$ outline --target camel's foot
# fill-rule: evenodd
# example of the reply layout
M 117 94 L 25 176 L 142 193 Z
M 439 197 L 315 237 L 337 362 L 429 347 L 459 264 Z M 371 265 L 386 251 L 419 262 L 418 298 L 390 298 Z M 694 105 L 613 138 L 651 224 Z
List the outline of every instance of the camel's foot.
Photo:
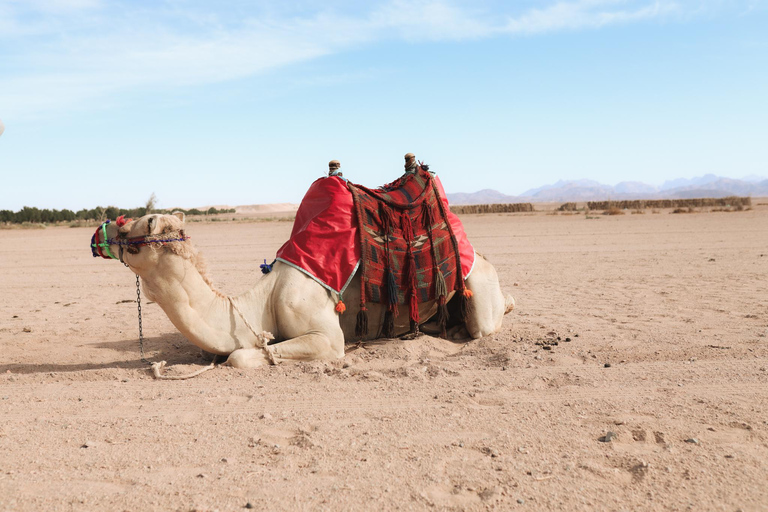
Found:
M 505 297 L 505 314 L 509 313 L 510 312 L 515 308 L 516 302 L 513 296 L 512 296 L 508 294 Z
M 239 369 L 250 368 L 255 368 L 264 365 L 268 365 L 272 362 L 263 348 L 244 348 L 236 350 L 230 354 L 225 364 L 227 364 Z

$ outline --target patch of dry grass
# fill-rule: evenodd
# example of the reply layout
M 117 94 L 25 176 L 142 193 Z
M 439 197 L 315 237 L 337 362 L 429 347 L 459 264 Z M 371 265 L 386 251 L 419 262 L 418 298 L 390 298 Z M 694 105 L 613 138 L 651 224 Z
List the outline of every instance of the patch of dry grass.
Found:
M 0 224 L 0 229 L 7 230 L 37 229 L 46 229 L 47 225 L 40 223 L 35 223 L 26 222 L 19 224 L 14 224 L 10 223 L 6 224 Z
M 89 227 L 96 227 L 100 226 L 102 222 L 94 220 L 77 220 L 69 222 L 68 226 L 72 228 Z
M 738 205 L 734 207 L 716 208 L 711 209 L 710 212 L 732 212 L 749 211 L 753 208 L 749 207 L 746 208 L 742 205 Z

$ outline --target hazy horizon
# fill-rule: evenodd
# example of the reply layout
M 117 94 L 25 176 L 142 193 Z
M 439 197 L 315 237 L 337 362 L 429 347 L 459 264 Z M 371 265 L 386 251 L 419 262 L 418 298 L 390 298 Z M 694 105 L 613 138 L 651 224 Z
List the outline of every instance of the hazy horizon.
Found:
M 228 208 L 254 206 L 294 205 L 298 205 L 301 201 L 284 201 L 276 200 L 265 203 L 224 203 L 205 202 L 198 204 L 163 204 L 160 198 L 156 197 L 157 209 L 167 209 L 180 208 L 186 210 L 215 207 L 220 208 Z M 469 191 L 452 191 L 445 187 L 448 195 L 462 194 L 473 195 L 487 190 L 491 190 L 511 197 L 525 197 L 524 193 L 533 190 L 550 187 L 562 182 L 569 183 L 586 181 L 583 179 L 576 179 L 572 180 L 560 180 L 529 189 L 517 194 L 510 194 L 504 191 L 487 187 Z M 142 207 L 150 197 L 149 196 L 139 203 L 127 205 L 121 204 L 89 204 L 80 206 L 60 208 L 52 208 L 28 203 L 22 206 L 42 209 L 59 210 L 66 209 L 76 211 L 101 207 L 116 207 L 122 209 L 128 209 Z M 660 188 L 664 183 L 657 185 L 631 180 L 625 182 L 611 183 L 598 183 L 603 186 L 614 187 L 622 183 L 640 183 L 652 186 L 659 190 L 659 195 L 665 192 Z M 754 183 L 759 181 L 768 180 L 768 177 L 750 175 L 742 178 L 733 178 L 743 181 Z M 669 181 L 692 180 L 704 178 L 704 176 L 689 178 L 677 178 Z M 0 207 L 0 210 L 10 210 L 12 209 Z M 15 211 L 22 209 L 18 207 Z

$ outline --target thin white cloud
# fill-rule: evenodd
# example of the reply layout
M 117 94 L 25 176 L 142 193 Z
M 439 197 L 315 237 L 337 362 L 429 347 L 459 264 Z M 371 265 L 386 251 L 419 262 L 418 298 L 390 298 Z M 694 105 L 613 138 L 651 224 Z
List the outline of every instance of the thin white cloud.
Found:
M 239 4 L 212 9 L 173 1 L 150 7 L 90 0 L 0 0 L 0 61 L 7 63 L 0 70 L 0 113 L 5 117 L 28 117 L 54 110 L 64 110 L 106 103 L 126 92 L 150 88 L 171 88 L 216 83 L 251 76 L 270 69 L 312 59 L 380 40 L 422 41 L 479 39 L 504 35 L 529 35 L 568 30 L 583 30 L 664 18 L 700 7 L 701 1 L 685 7 L 669 0 L 586 0 L 562 1 L 517 13 L 499 12 L 475 3 L 470 5 L 446 0 L 388 1 L 357 13 L 336 2 L 310 3 L 308 15 L 276 10 L 273 5 L 253 7 L 251 12 L 241 12 Z
M 592 29 L 611 25 L 628 23 L 658 18 L 678 12 L 680 8 L 673 2 L 658 2 L 633 7 L 621 5 L 626 2 L 586 0 L 575 2 L 560 2 L 543 9 L 534 9 L 518 17 L 510 19 L 505 28 L 505 32 L 520 34 L 534 34 L 566 30 Z
M 460 7 L 439 0 L 411 2 L 395 0 L 385 4 L 373 11 L 365 23 L 370 31 L 412 41 L 427 40 L 460 40 L 487 37 L 498 31 L 490 14 L 472 10 L 466 7 Z

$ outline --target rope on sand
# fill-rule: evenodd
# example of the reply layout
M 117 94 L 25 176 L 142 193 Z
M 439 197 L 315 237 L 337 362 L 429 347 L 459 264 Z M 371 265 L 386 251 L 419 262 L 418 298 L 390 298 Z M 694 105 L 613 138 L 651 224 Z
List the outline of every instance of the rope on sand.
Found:
M 155 362 L 151 363 L 151 366 L 155 379 L 162 380 L 186 380 L 197 376 L 216 367 L 216 356 L 209 366 L 203 368 L 189 374 L 183 375 L 163 375 L 161 372 L 166 365 L 166 361 Z

